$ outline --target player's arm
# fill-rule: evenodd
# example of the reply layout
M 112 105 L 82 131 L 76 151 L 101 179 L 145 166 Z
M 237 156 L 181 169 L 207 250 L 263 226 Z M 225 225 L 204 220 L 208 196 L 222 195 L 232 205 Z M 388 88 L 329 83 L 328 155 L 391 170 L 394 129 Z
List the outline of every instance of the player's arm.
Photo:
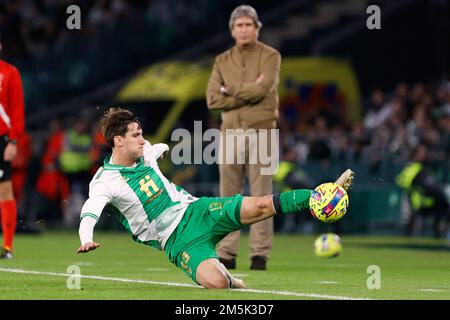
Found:
M 169 147 L 167 144 L 161 143 L 156 144 L 152 145 L 148 140 L 145 141 L 144 150 L 144 156 L 145 160 L 150 161 L 151 165 L 157 167 L 158 165 L 157 160 L 162 159 L 167 153 L 169 149 Z
M 77 251 L 77 253 L 85 253 L 95 249 L 100 246 L 100 244 L 93 241 L 93 231 L 95 226 L 97 222 L 97 220 L 91 217 L 85 217 L 80 221 L 79 233 L 81 244 L 81 245 Z
M 209 109 L 214 110 L 224 110 L 238 108 L 244 105 L 244 101 L 238 98 L 231 96 L 224 90 L 226 85 L 221 74 L 219 69 L 217 60 L 216 60 L 213 67 L 208 83 L 207 90 L 207 105 Z
M 231 84 L 228 90 L 231 95 L 248 103 L 253 104 L 257 103 L 268 95 L 272 90 L 278 86 L 279 82 L 279 76 L 281 64 L 281 55 L 277 52 L 275 52 L 265 59 L 262 64 L 261 72 L 258 77 L 254 82 L 243 83 L 233 86 Z
M 167 144 L 161 143 L 156 144 L 152 145 L 153 149 L 153 152 L 156 160 L 162 159 L 168 152 L 169 151 L 169 147 Z
M 81 245 L 77 251 L 77 253 L 85 253 L 95 249 L 101 245 L 93 241 L 93 235 L 94 229 L 106 204 L 110 202 L 112 198 L 111 193 L 106 183 L 95 181 L 91 182 L 89 196 L 82 208 L 81 213 L 80 220 L 79 234 Z
M 24 131 L 24 96 L 21 78 L 19 72 L 16 68 L 12 68 L 12 72 L 10 78 L 8 86 L 8 100 L 11 106 L 9 110 L 10 123 L 8 125 L 10 129 L 8 136 L 9 142 L 6 147 L 3 156 L 3 161 L 13 161 L 17 154 L 17 139 L 21 136 Z
M 15 68 L 13 68 L 9 85 L 8 92 L 8 99 L 11 105 L 10 111 L 11 127 L 9 134 L 9 139 L 14 140 L 18 138 L 24 131 L 24 96 L 22 83 L 19 71 Z

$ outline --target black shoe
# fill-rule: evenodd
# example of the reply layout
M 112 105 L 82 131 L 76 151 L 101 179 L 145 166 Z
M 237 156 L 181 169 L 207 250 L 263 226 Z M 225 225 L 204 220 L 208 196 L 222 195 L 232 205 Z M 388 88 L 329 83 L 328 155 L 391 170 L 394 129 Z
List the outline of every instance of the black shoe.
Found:
M 229 259 L 219 258 L 219 260 L 228 270 L 232 269 L 232 270 L 236 269 L 236 260 L 235 258 Z
M 266 263 L 266 259 L 262 256 L 255 256 L 251 258 L 251 264 L 250 269 L 253 270 L 266 270 L 267 268 Z
M 2 247 L 0 251 L 0 259 L 12 259 L 13 255 L 12 257 L 12 252 Z

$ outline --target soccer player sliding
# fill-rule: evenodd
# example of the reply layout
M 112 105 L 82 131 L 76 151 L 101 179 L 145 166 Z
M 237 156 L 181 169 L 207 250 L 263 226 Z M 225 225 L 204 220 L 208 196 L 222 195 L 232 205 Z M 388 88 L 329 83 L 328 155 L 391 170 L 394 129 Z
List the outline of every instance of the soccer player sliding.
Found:
M 112 149 L 112 155 L 106 158 L 103 165 L 96 173 L 89 185 L 89 197 L 82 208 L 79 232 L 81 245 L 76 253 L 85 253 L 97 248 L 101 245 L 93 241 L 93 229 L 106 205 L 116 214 L 121 223 L 135 241 L 164 251 L 169 260 L 182 270 L 197 283 L 206 288 L 224 289 L 229 288 L 245 288 L 245 282 L 232 276 L 220 262 L 215 250 L 216 244 L 229 233 L 278 214 L 301 214 L 310 210 L 310 198 L 312 190 L 300 189 L 282 193 L 278 195 L 268 195 L 260 197 L 245 197 L 239 194 L 232 197 L 194 197 L 165 178 L 158 166 L 157 161 L 169 148 L 164 144 L 152 145 L 144 139 L 140 122 L 130 111 L 119 108 L 110 108 L 101 119 L 102 132 Z M 346 190 L 350 188 L 355 174 L 348 168 L 334 183 Z

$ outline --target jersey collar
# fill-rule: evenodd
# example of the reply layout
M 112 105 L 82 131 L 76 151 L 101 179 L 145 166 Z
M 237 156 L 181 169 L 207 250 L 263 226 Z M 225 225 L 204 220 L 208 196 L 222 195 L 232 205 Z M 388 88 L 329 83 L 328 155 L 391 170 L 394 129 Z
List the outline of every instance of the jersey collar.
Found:
M 103 166 L 105 170 L 129 170 L 133 171 L 143 166 L 144 162 L 144 158 L 143 156 L 139 158 L 136 162 L 136 166 L 132 167 L 128 167 L 121 165 L 117 165 L 110 163 L 111 157 L 111 155 L 110 155 L 105 158 Z

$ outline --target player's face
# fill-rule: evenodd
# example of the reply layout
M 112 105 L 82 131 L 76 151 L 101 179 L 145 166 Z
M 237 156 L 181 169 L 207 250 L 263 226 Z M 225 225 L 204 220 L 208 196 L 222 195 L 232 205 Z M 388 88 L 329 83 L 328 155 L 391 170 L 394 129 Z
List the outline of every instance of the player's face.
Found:
M 132 158 L 136 160 L 143 156 L 143 150 L 145 142 L 142 129 L 139 127 L 138 123 L 133 122 L 128 125 L 128 130 L 123 141 L 123 144 L 125 148 L 125 152 Z
M 233 38 L 236 40 L 236 45 L 240 46 L 249 44 L 255 42 L 258 36 L 258 31 L 252 18 L 248 17 L 242 17 L 236 19 L 233 26 L 232 33 Z

